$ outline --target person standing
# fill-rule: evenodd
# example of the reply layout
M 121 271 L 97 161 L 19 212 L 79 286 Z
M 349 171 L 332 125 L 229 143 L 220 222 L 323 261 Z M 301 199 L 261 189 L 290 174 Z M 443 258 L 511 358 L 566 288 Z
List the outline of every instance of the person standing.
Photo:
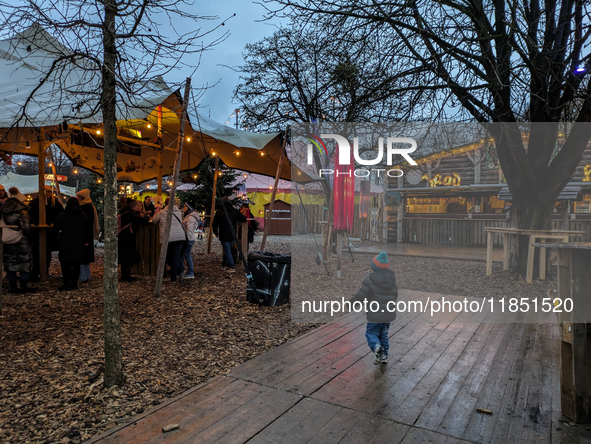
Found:
M 176 282 L 177 276 L 184 280 L 185 272 L 181 266 L 182 260 L 181 255 L 183 243 L 187 241 L 187 236 L 182 225 L 182 214 L 179 208 L 180 200 L 176 199 L 173 205 L 173 211 L 169 235 L 167 254 L 167 262 L 171 269 L 170 274 L 171 282 Z M 168 209 L 163 209 L 156 214 L 152 220 L 152 223 L 159 224 L 160 238 L 161 244 L 164 237 L 165 225 Z
M 362 286 L 356 294 L 351 300 L 351 302 L 360 301 L 365 305 L 368 301 L 370 306 L 375 301 L 379 305 L 377 310 L 368 310 L 366 313 L 367 322 L 366 333 L 366 338 L 369 346 L 374 355 L 374 364 L 385 364 L 388 362 L 389 340 L 388 336 L 390 323 L 394 321 L 396 317 L 396 313 L 391 307 L 396 303 L 398 296 L 398 291 L 394 272 L 390 268 L 388 257 L 385 252 L 380 252 L 371 262 L 372 273 L 362 282 Z
M 121 280 L 128 282 L 132 282 L 137 279 L 131 276 L 132 267 L 140 261 L 140 257 L 136 245 L 136 235 L 139 224 L 145 224 L 149 222 L 149 216 L 141 216 L 141 203 L 128 197 L 126 205 L 119 213 L 118 256 L 118 260 L 121 267 Z
M 154 216 L 155 208 L 154 204 L 152 200 L 151 196 L 146 196 L 144 200 L 144 211 L 149 217 L 153 217 Z
M 182 251 L 182 259 L 186 262 L 187 272 L 185 276 L 186 279 L 194 279 L 194 266 L 192 258 L 192 252 L 193 246 L 196 240 L 195 235 L 195 231 L 201 219 L 194 209 L 189 203 L 185 203 L 183 209 L 184 210 L 183 227 L 187 236 L 188 240 L 184 243 Z M 180 265 L 183 265 L 182 261 Z
M 81 269 L 81 264 L 85 257 L 85 248 L 93 242 L 93 233 L 92 226 L 87 216 L 82 210 L 78 199 L 74 197 L 70 197 L 67 202 L 65 210 L 57 218 L 54 224 L 54 229 L 58 236 L 59 258 L 62 270 L 63 280 L 63 285 L 58 288 L 59 291 L 68 291 L 78 289 L 78 282 Z
M 29 215 L 25 204 L 16 198 L 8 198 L 2 205 L 1 210 L 4 225 L 15 226 L 19 228 L 3 228 L 2 230 L 4 268 L 7 274 L 11 293 L 34 293 L 36 290 L 28 286 L 29 275 L 32 268 L 32 249 L 30 241 L 27 236 L 31 230 Z M 20 280 L 20 290 L 16 280 Z
M 236 272 L 234 261 L 232 257 L 231 246 L 234 241 L 234 237 L 232 233 L 232 227 L 236 229 L 237 222 L 246 222 L 246 217 L 239 212 L 231 203 L 227 196 L 222 198 L 222 208 L 218 209 L 214 216 L 211 228 L 213 229 L 213 233 L 218 237 L 222 245 L 223 254 L 222 261 L 222 270 L 232 273 Z M 225 212 L 227 211 L 228 217 L 227 218 Z M 231 220 L 228 223 L 228 218 Z M 224 211 L 224 206 L 226 210 Z
M 64 210 L 62 203 L 57 199 L 54 194 L 46 192 L 46 225 L 53 225 L 59 216 Z M 33 268 L 29 280 L 32 282 L 38 281 L 40 277 L 39 244 L 39 233 L 36 229 L 30 236 L 32 242 L 33 254 Z M 59 249 L 57 241 L 58 233 L 52 229 L 46 231 L 46 271 L 48 275 L 52 256 L 52 251 L 58 251 Z M 37 196 L 29 205 L 29 209 L 30 223 L 34 226 L 39 224 L 39 200 Z
M 9 197 L 3 185 L 0 185 L 0 205 L 2 205 Z
M 81 209 L 87 217 L 90 222 L 93 229 L 93 239 L 98 239 L 99 233 L 98 215 L 90 197 L 90 189 L 82 189 L 77 194 L 77 198 L 80 204 Z M 80 275 L 79 279 L 81 284 L 88 282 L 90 278 L 90 263 L 94 261 L 94 242 L 91 242 L 84 247 L 84 255 L 80 267 Z

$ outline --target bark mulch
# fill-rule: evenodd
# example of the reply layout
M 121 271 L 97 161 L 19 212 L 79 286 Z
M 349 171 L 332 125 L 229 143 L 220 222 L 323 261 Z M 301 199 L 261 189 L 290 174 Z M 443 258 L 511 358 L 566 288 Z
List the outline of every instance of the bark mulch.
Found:
M 220 270 L 220 243 L 214 240 L 214 254 L 205 256 L 206 242 L 197 242 L 194 248 L 195 278 L 176 285 L 165 280 L 161 298 L 153 298 L 154 278 L 141 278 L 135 283 L 119 283 L 125 384 L 121 387 L 103 388 L 102 277 L 102 250 L 97 249 L 97 260 L 91 267 L 92 280 L 76 291 L 60 293 L 56 289 L 61 283 L 57 277 L 39 285 L 40 293 L 27 295 L 4 294 L 0 325 L 0 442 L 79 443 L 132 417 L 216 375 L 227 373 L 234 367 L 316 327 L 312 324 L 294 324 L 290 322 L 290 305 L 263 307 L 245 301 L 245 273 L 229 274 Z M 519 294 L 531 297 L 545 293 L 550 284 L 544 282 L 529 286 L 509 273 L 497 273 L 491 279 L 484 276 L 484 263 L 435 259 L 397 257 L 389 259 L 397 275 L 399 288 L 469 296 L 513 295 Z M 319 280 L 339 286 L 348 294 L 355 292 L 369 271 L 370 255 L 356 255 L 355 262 L 345 259 L 343 263 L 343 279 L 337 280 L 334 274 L 326 278 L 322 268 L 315 265 L 294 268 L 291 280 L 306 281 L 313 285 Z M 276 252 L 290 252 L 289 239 L 272 236 L 267 249 Z M 55 255 L 50 272 L 55 276 L 60 276 L 59 263 Z M 335 260 L 328 259 L 329 266 L 334 272 Z

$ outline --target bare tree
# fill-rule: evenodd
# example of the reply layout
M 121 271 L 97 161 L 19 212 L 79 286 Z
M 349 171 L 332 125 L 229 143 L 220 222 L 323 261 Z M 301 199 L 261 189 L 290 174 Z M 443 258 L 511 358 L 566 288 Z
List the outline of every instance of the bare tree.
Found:
M 349 36 L 345 42 L 334 35 L 334 30 L 300 21 L 277 29 L 273 34 L 254 44 L 248 44 L 244 55 L 245 64 L 237 69 L 242 73 L 242 82 L 235 88 L 235 97 L 241 104 L 241 115 L 243 124 L 250 128 L 260 128 L 266 130 L 280 130 L 289 122 L 342 121 L 376 121 L 380 119 L 401 120 L 408 116 L 406 107 L 401 106 L 395 98 L 400 92 L 392 88 L 400 79 L 414 74 L 399 65 L 393 54 L 381 54 L 375 49 L 379 42 L 373 38 L 361 39 L 356 35 Z
M 447 0 L 396 0 L 388 2 L 376 2 L 372 0 L 275 0 L 267 3 L 271 14 L 287 14 L 305 19 L 313 14 L 323 27 L 340 30 L 333 34 L 347 38 L 352 33 L 363 33 L 364 38 L 373 38 L 377 35 L 396 44 L 398 57 L 407 66 L 421 71 L 407 86 L 406 101 L 411 104 L 419 91 L 431 91 L 433 99 L 439 110 L 414 108 L 413 118 L 471 120 L 483 123 L 495 139 L 499 160 L 512 194 L 519 229 L 549 229 L 556 198 L 573 173 L 591 136 L 591 115 L 591 91 L 589 83 L 589 40 L 591 33 L 588 2 L 577 0 L 529 1 L 505 0 L 491 2 Z M 519 242 L 519 270 L 524 270 L 527 243 Z M 563 138 L 560 123 L 567 119 L 577 122 Z M 518 122 L 530 122 L 528 142 L 522 138 L 523 129 Z
M 38 55 L 38 82 L 23 106 L 14 116 L 13 126 L 26 126 L 28 122 L 38 119 L 40 113 L 64 120 L 63 128 L 69 127 L 68 122 L 102 122 L 104 135 L 104 232 L 105 238 L 104 289 L 105 386 L 121 385 L 123 381 L 118 283 L 117 230 L 117 120 L 137 117 L 139 109 L 149 114 L 157 104 L 158 94 L 163 86 L 161 76 L 182 65 L 197 68 L 200 53 L 208 48 L 200 40 L 224 24 L 215 17 L 201 17 L 188 11 L 191 4 L 182 0 L 111 0 L 93 1 L 58 0 L 40 1 L 28 0 L 17 6 L 0 2 L 0 11 L 4 19 L 1 27 L 3 34 L 22 31 L 17 38 L 28 40 L 31 57 Z M 204 20 L 216 20 L 208 31 L 204 31 L 195 24 Z M 226 34 L 215 40 L 211 35 L 212 45 Z

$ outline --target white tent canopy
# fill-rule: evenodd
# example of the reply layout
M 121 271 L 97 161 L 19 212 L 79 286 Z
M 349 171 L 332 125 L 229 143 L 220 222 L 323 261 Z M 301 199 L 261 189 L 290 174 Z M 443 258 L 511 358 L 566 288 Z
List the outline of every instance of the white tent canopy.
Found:
M 12 173 L 7 173 L 6 175 L 0 178 L 0 185 L 4 186 L 7 192 L 10 187 L 16 187 L 24 195 L 33 194 L 37 194 L 39 190 L 39 183 L 37 175 L 19 175 Z M 60 190 L 61 194 L 71 197 L 76 196 L 76 191 L 74 187 L 60 185 Z M 50 186 L 52 181 L 45 181 L 46 186 Z

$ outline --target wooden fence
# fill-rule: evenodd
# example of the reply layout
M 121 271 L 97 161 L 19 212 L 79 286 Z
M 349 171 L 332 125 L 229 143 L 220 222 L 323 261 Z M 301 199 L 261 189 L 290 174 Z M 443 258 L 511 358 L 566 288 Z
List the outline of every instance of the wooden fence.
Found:
M 136 234 L 136 244 L 137 250 L 140 256 L 140 262 L 132 267 L 132 273 L 139 276 L 156 276 L 158 267 L 160 251 L 159 225 L 152 224 L 139 225 Z
M 486 247 L 486 238 L 485 227 L 507 227 L 507 222 L 502 220 L 446 219 L 404 219 L 402 242 L 429 245 L 442 245 L 468 247 Z M 569 220 L 569 230 L 586 232 L 585 236 L 571 236 L 571 242 L 591 242 L 591 220 Z M 495 247 L 503 246 L 503 234 L 494 233 L 493 238 Z M 552 229 L 561 229 L 560 220 L 553 220 Z
M 328 220 L 328 212 L 323 205 L 302 204 L 293 204 L 291 210 L 291 215 L 292 221 L 291 230 L 292 234 L 307 234 L 312 233 L 319 234 L 322 230 L 322 224 L 317 222 Z M 359 216 L 359 208 L 357 203 L 354 207 L 354 214 L 353 229 L 350 236 L 356 238 L 367 238 L 367 218 L 361 219 Z

